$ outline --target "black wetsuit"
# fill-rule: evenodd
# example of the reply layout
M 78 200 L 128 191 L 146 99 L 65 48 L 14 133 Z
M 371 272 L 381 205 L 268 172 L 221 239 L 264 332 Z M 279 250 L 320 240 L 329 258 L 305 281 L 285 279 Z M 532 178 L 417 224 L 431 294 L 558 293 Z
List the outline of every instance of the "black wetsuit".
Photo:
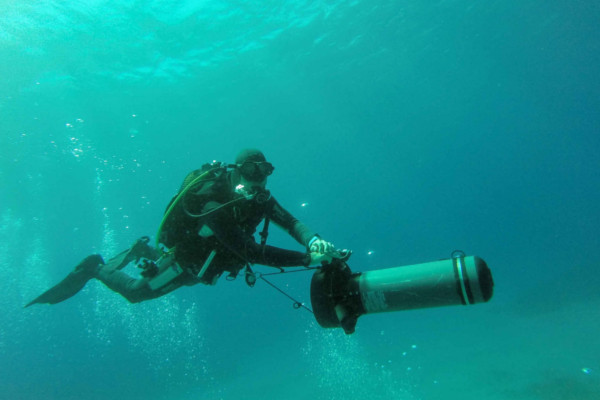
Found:
M 310 255 L 306 252 L 292 251 L 257 243 L 254 238 L 258 225 L 267 218 L 290 234 L 297 242 L 308 248 L 309 241 L 317 235 L 282 207 L 267 191 L 259 202 L 255 197 L 249 200 L 235 190 L 237 184 L 235 175 L 222 169 L 210 180 L 190 189 L 175 205 L 167 217 L 159 241 L 169 248 L 174 248 L 176 261 L 185 271 L 165 288 L 153 292 L 148 285 L 149 278 L 135 279 L 118 270 L 108 272 L 100 269 L 97 278 L 133 303 L 161 296 L 183 285 L 193 285 L 197 283 L 213 284 L 224 271 L 234 278 L 242 268 L 248 264 L 258 264 L 277 267 L 298 266 L 307 266 L 310 262 Z M 216 251 L 214 257 L 200 279 L 197 276 L 212 251 Z M 182 189 L 203 171 L 198 170 L 190 173 L 184 182 Z M 203 227 L 206 234 L 200 234 Z

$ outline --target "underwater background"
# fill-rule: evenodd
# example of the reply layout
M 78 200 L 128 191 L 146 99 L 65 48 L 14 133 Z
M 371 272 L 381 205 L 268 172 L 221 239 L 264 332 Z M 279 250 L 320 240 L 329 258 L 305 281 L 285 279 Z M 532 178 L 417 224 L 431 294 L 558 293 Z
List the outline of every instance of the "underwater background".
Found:
M 146 400 L 231 399 L 597 399 L 600 395 L 600 260 L 600 156 L 600 31 L 600 3 L 593 1 L 423 1 L 411 0 L 297 1 L 1 0 L 0 13 L 0 399 L 142 399 Z M 133 305 L 93 280 L 75 297 L 55 306 L 22 306 L 61 279 L 87 254 L 115 255 L 144 235 L 154 236 L 166 206 L 188 172 L 211 160 L 231 162 L 242 147 L 260 147 L 276 168 L 268 187 L 284 207 L 336 246 L 355 250 L 349 264 L 356 272 L 439 260 L 457 249 L 485 258 L 495 278 L 495 293 L 490 303 L 362 316 L 353 335 L 319 327 L 312 315 L 260 281 L 251 289 L 240 279 L 211 286 L 184 287 L 160 299 Z M 308 305 L 311 272 L 275 276 L 270 280 Z M 268 243 L 301 251 L 301 246 L 273 227 Z

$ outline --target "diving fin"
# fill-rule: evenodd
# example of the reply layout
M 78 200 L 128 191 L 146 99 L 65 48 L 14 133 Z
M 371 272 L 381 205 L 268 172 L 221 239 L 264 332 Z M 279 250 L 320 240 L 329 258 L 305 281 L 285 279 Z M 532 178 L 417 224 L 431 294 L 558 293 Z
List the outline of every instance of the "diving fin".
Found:
M 61 302 L 71 297 L 81 290 L 90 279 L 94 277 L 98 269 L 99 265 L 103 265 L 103 271 L 110 272 L 124 268 L 126 265 L 133 261 L 137 262 L 140 258 L 145 258 L 156 261 L 159 257 L 159 251 L 149 245 L 149 237 L 145 236 L 136 240 L 130 248 L 113 257 L 106 263 L 100 255 L 91 255 L 87 257 L 65 278 L 59 283 L 42 294 L 32 301 L 27 304 L 25 308 L 37 303 L 54 304 Z
M 70 274 L 60 282 L 27 304 L 25 308 L 37 303 L 44 304 L 55 304 L 63 301 L 73 296 L 81 290 L 90 279 L 94 277 L 99 265 L 104 265 L 104 261 L 101 256 L 97 255 L 91 255 L 82 260 Z

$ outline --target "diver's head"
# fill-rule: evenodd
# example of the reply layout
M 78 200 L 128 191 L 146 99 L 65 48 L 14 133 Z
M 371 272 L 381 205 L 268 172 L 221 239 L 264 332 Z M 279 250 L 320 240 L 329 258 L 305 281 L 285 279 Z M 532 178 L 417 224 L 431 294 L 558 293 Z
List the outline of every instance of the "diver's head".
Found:
M 239 174 L 240 184 L 250 188 L 257 187 L 264 188 L 266 185 L 267 177 L 272 174 L 274 168 L 272 164 L 266 161 L 264 154 L 260 150 L 254 149 L 245 149 L 239 152 L 235 160 L 236 170 Z

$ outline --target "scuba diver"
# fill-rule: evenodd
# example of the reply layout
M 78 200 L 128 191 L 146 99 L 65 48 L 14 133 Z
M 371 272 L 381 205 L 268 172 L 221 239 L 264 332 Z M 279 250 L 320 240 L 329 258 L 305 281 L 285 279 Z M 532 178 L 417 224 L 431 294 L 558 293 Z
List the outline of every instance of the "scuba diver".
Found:
M 323 239 L 283 208 L 266 188 L 267 180 L 274 170 L 261 151 L 256 149 L 245 149 L 238 154 L 234 164 L 213 163 L 207 164 L 187 175 L 178 193 L 170 202 L 158 230 L 155 247 L 150 246 L 148 237 L 139 238 L 131 248 L 105 262 L 100 255 L 89 255 L 62 281 L 29 303 L 25 307 L 38 303 L 56 304 L 73 296 L 93 277 L 131 302 L 135 303 L 163 296 L 182 286 L 190 286 L 200 283 L 213 286 L 225 272 L 228 280 L 234 280 L 243 269 L 247 285 L 252 286 L 257 279 L 250 265 L 258 264 L 280 268 L 285 267 L 306 267 L 328 263 L 335 259 L 348 259 L 350 251 L 338 252 L 333 244 Z M 267 245 L 268 226 L 271 221 L 283 229 L 299 243 L 306 247 L 306 252 L 291 251 Z M 120 270 L 131 262 L 135 262 L 142 270 L 140 278 L 135 278 Z M 258 226 L 264 220 L 260 243 L 255 242 L 254 235 Z

